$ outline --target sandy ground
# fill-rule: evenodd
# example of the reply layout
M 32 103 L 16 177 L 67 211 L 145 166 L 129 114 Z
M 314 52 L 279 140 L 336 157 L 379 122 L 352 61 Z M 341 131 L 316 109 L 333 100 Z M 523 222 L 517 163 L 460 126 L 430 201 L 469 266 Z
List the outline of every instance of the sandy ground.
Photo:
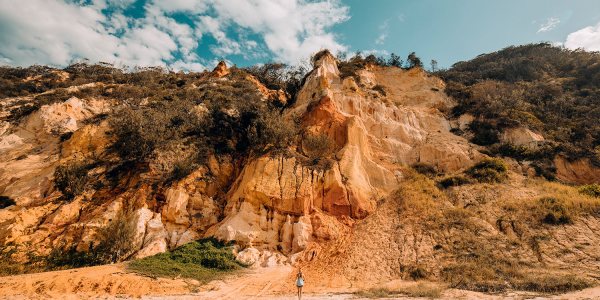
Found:
M 153 278 L 142 276 L 126 271 L 123 264 L 110 265 L 34 274 L 0 277 L 0 299 L 126 299 L 130 298 L 155 299 L 261 299 L 267 300 L 284 299 L 296 299 L 293 283 L 293 269 L 287 266 L 268 268 L 261 268 L 247 271 L 237 276 L 211 282 L 201 286 L 196 280 Z M 568 294 L 544 297 L 525 293 L 510 293 L 502 295 L 488 295 L 468 291 L 449 289 L 443 293 L 443 299 L 600 299 L 600 286 Z M 352 294 L 352 288 L 335 288 L 313 285 L 307 280 L 306 292 L 302 299 L 328 299 L 335 300 L 359 298 Z M 411 282 L 395 281 L 384 284 L 391 287 L 412 284 Z

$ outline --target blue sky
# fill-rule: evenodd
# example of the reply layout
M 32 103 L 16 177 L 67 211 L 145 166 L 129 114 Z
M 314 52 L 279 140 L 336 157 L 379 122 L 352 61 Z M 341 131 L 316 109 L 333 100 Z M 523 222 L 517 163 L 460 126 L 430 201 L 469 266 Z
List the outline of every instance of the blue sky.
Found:
M 404 57 L 413 50 L 427 62 L 435 58 L 441 67 L 448 67 L 458 61 L 472 58 L 479 54 L 498 50 L 506 46 L 545 41 L 571 48 L 582 48 L 592 51 L 600 51 L 600 0 L 452 0 L 172 0 L 0 0 L 0 64 L 19 66 L 38 64 L 61 66 L 84 59 L 94 62 L 103 61 L 122 66 L 164 66 L 176 70 L 201 70 L 212 67 L 221 59 L 243 66 L 270 61 L 280 61 L 293 64 L 306 60 L 311 54 L 324 48 L 337 52 L 353 53 L 357 51 L 386 55 L 393 52 Z

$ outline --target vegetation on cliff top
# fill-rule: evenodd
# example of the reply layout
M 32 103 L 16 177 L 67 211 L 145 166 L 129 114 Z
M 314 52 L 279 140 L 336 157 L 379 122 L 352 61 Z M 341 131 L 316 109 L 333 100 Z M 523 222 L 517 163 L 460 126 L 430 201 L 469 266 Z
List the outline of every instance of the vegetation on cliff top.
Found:
M 588 52 L 580 50 L 570 50 L 545 44 L 532 44 L 521 46 L 512 46 L 496 52 L 481 55 L 470 61 L 456 63 L 450 69 L 437 72 L 447 83 L 446 92 L 455 98 L 458 104 L 453 111 L 454 116 L 469 113 L 476 117 L 470 128 L 474 135 L 472 141 L 481 145 L 499 145 L 499 134 L 505 129 L 519 126 L 523 126 L 542 133 L 548 142 L 537 150 L 523 149 L 508 146 L 492 148 L 493 152 L 519 159 L 533 160 L 551 167 L 554 155 L 562 155 L 570 160 L 589 158 L 595 165 L 600 166 L 600 125 L 597 121 L 600 117 L 600 54 L 596 52 Z

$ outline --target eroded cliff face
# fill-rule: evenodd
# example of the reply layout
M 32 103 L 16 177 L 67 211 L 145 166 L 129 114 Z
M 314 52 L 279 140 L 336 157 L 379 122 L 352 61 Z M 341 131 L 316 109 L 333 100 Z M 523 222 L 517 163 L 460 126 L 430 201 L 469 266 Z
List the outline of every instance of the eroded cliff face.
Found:
M 226 240 L 242 241 L 253 246 L 279 249 L 285 254 L 292 254 L 305 249 L 308 244 L 338 237 L 354 220 L 364 218 L 375 210 L 378 201 L 388 196 L 403 178 L 403 168 L 415 162 L 427 162 L 445 171 L 455 171 L 469 166 L 483 155 L 465 140 L 450 133 L 450 125 L 438 109 L 451 106 L 451 101 L 442 92 L 444 83 L 418 69 L 407 71 L 398 69 L 375 67 L 362 71 L 357 82 L 351 76 L 341 80 L 335 58 L 325 54 L 315 65 L 294 105 L 287 113 L 289 117 L 299 116 L 306 131 L 315 134 L 325 134 L 332 142 L 334 160 L 330 168 L 318 169 L 305 166 L 294 155 L 264 156 L 247 162 L 228 192 L 224 219 L 207 233 Z
M 356 222 L 372 214 L 382 200 L 388 197 L 405 178 L 407 166 L 419 162 L 431 164 L 444 172 L 455 172 L 469 167 L 484 156 L 468 140 L 450 133 L 451 125 L 442 112 L 453 106 L 452 100 L 443 93 L 445 83 L 420 69 L 403 70 L 398 68 L 370 66 L 351 77 L 341 78 L 335 58 L 327 53 L 317 61 L 293 105 L 285 110 L 286 118 L 298 120 L 305 134 L 324 135 L 331 141 L 330 164 L 316 166 L 306 163 L 305 146 L 301 142 L 281 153 L 269 153 L 239 161 L 229 156 L 210 156 L 206 164 L 184 178 L 158 188 L 149 180 L 159 174 L 152 169 L 142 172 L 132 167 L 127 176 L 110 189 L 92 189 L 70 202 L 59 201 L 61 194 L 53 185 L 54 170 L 63 161 L 96 157 L 114 158 L 108 150 L 111 144 L 110 125 L 105 121 L 87 122 L 100 114 L 111 113 L 110 102 L 91 99 L 71 99 L 63 103 L 46 106 L 18 124 L 3 123 L 0 132 L 0 194 L 16 199 L 17 205 L 0 210 L 0 243 L 17 249 L 21 253 L 48 254 L 51 249 L 75 245 L 81 252 L 98 243 L 98 232 L 125 210 L 132 215 L 135 224 L 134 249 L 129 257 L 143 257 L 162 252 L 203 237 L 214 237 L 239 244 L 238 258 L 244 262 L 265 265 L 293 262 L 307 256 L 306 249 L 314 249 L 316 245 L 346 236 Z M 266 101 L 286 102 L 285 92 L 269 90 L 253 79 Z M 209 75 L 215 80 L 229 80 L 227 67 L 221 64 Z M 65 142 L 60 141 L 65 134 L 70 136 Z M 90 172 L 104 172 L 101 168 Z

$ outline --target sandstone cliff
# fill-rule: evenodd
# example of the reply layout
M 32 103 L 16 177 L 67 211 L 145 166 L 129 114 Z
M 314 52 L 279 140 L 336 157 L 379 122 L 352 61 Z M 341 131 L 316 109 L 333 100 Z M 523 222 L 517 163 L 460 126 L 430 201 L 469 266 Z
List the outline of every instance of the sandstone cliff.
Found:
M 108 161 L 116 159 L 110 150 L 112 138 L 108 121 L 90 121 L 103 114 L 111 114 L 113 108 L 110 100 L 89 98 L 84 99 L 72 98 L 65 102 L 45 106 L 18 123 L 2 122 L 0 134 L 0 193 L 15 200 L 17 205 L 0 210 L 0 244 L 17 251 L 13 258 L 25 261 L 27 252 L 45 256 L 53 249 L 75 246 L 78 251 L 86 251 L 98 243 L 99 231 L 125 211 L 133 217 L 135 231 L 133 245 L 129 258 L 139 258 L 163 252 L 204 236 L 237 242 L 238 258 L 247 263 L 267 266 L 313 259 L 324 244 L 348 249 L 350 259 L 355 260 L 352 252 L 360 243 L 343 244 L 360 236 L 349 235 L 356 225 L 379 216 L 373 214 L 408 177 L 410 165 L 417 163 L 430 165 L 440 172 L 450 174 L 464 170 L 486 156 L 464 138 L 451 133 L 453 125 L 443 114 L 455 104 L 444 92 L 444 82 L 419 68 L 407 69 L 370 65 L 351 76 L 342 78 L 335 57 L 327 53 L 315 62 L 294 102 L 283 111 L 285 118 L 297 120 L 303 130 L 297 142 L 284 151 L 255 155 L 241 160 L 231 156 L 211 154 L 206 162 L 181 179 L 157 187 L 152 179 L 158 176 L 160 166 L 151 165 L 148 170 L 131 167 L 128 174 L 111 188 L 99 186 L 88 190 L 71 201 L 63 201 L 53 182 L 55 168 L 63 162 L 101 157 Z M 332 143 L 320 163 L 307 162 L 309 149 L 305 142 L 309 136 L 323 135 Z M 235 81 L 224 64 L 219 64 L 215 71 L 200 78 L 196 85 L 210 87 L 215 81 Z M 285 93 L 268 89 L 253 77 L 247 77 L 266 100 L 287 104 Z M 566 163 L 559 163 L 559 177 L 578 176 L 576 168 Z M 426 240 L 422 247 L 432 247 L 446 236 L 412 237 Z M 402 252 L 404 256 L 424 255 L 432 262 L 435 254 L 428 248 L 424 253 Z M 521 133 L 506 134 L 506 140 L 522 143 Z M 483 222 L 491 235 L 499 235 L 498 230 Z M 89 171 L 98 174 L 106 171 L 102 165 Z M 198 105 L 199 114 L 206 113 L 206 108 Z M 535 133 L 525 132 L 533 138 L 540 139 Z M 406 231 L 420 236 L 422 232 Z M 594 218 L 590 224 L 598 226 Z

